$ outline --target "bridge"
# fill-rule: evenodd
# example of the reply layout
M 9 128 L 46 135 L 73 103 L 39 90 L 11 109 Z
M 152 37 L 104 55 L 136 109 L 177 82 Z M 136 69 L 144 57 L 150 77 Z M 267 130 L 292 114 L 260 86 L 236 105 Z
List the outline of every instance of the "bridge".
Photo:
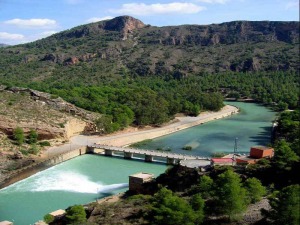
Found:
M 173 153 L 164 151 L 152 150 L 134 149 L 136 148 L 120 147 L 106 145 L 94 144 L 92 145 L 88 145 L 87 148 L 87 153 L 96 153 L 95 150 L 96 149 L 100 150 L 101 153 L 107 156 L 113 156 L 115 152 L 116 153 L 123 153 L 124 158 L 127 159 L 132 159 L 134 155 L 134 154 L 139 155 L 144 155 L 144 158 L 146 162 L 152 162 L 154 161 L 154 157 L 166 159 L 166 163 L 169 164 L 173 165 L 177 164 L 180 160 L 208 160 L 208 158 L 191 155 Z

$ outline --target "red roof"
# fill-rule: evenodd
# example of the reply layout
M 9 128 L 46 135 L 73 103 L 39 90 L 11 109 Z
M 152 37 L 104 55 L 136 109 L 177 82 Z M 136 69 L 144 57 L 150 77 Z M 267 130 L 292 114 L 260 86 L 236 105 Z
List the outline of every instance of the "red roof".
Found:
M 212 158 L 211 161 L 216 162 L 220 162 L 218 163 L 223 162 L 221 163 L 228 162 L 233 162 L 233 159 L 231 158 Z

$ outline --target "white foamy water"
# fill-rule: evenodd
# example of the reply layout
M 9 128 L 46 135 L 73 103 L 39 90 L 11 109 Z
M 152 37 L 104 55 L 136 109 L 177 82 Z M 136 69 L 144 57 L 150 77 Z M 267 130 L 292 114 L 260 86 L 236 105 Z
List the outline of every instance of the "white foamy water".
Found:
M 48 176 L 39 176 L 39 173 L 33 176 L 27 180 L 21 181 L 12 185 L 12 190 L 20 192 L 24 192 L 28 191 L 33 192 L 59 191 L 75 192 L 82 193 L 86 193 L 95 194 L 103 192 L 105 193 L 114 190 L 128 187 L 127 183 L 105 185 L 99 182 L 95 182 L 90 180 L 87 176 L 75 172 L 67 171 L 55 171 L 55 169 L 52 173 L 48 173 Z M 5 189 L 1 190 L 5 192 Z

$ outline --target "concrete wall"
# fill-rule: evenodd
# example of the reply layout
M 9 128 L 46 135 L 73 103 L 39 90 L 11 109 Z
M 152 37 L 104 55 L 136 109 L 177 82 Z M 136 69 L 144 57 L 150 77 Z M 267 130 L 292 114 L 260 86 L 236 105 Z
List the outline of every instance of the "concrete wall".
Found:
M 37 162 L 32 164 L 28 166 L 13 172 L 7 177 L 0 181 L 0 188 L 3 188 L 9 185 L 26 178 L 38 172 L 48 168 L 55 165 L 59 164 L 63 162 L 81 155 L 86 154 L 86 147 L 83 147 L 76 149 L 50 158 L 43 161 Z

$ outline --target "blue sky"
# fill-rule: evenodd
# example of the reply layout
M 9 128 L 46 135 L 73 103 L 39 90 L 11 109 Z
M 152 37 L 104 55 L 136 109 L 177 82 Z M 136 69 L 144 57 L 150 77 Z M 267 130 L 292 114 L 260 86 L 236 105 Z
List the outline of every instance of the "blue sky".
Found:
M 183 24 L 198 24 L 202 25 L 206 24 L 226 22 L 236 20 L 246 20 L 299 21 L 299 0 L 189 0 L 185 1 L 181 0 L 144 0 L 140 1 L 130 0 L 0 0 L 0 43 L 15 44 L 30 42 L 73 27 L 91 22 L 107 19 L 122 15 L 129 15 L 141 20 L 145 23 L 155 26 L 180 25 Z

